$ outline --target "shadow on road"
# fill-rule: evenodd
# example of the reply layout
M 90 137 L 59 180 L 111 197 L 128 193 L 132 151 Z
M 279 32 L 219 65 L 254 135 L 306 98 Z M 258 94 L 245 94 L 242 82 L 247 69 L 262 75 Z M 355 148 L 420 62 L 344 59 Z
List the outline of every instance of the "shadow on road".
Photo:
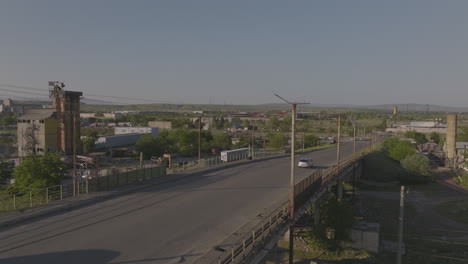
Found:
M 105 264 L 120 256 L 119 252 L 108 250 L 78 250 L 76 251 L 55 252 L 53 253 L 41 254 L 25 256 L 0 259 L 0 263 L 11 264 L 23 264 L 27 263 L 44 264 L 56 263 L 79 264 L 83 263 L 92 264 Z
M 60 263 L 73 264 L 80 264 L 84 263 L 89 264 L 105 264 L 109 263 L 116 264 L 145 263 L 163 263 L 170 260 L 175 260 L 179 262 L 184 262 L 187 258 L 200 256 L 202 254 L 193 254 L 178 256 L 172 256 L 159 258 L 143 259 L 137 259 L 118 261 L 113 261 L 121 255 L 119 252 L 110 250 L 78 250 L 74 251 L 55 252 L 44 254 L 38 254 L 25 256 L 6 258 L 0 258 L 0 263 L 11 264 L 23 264 L 27 263 L 42 264 Z

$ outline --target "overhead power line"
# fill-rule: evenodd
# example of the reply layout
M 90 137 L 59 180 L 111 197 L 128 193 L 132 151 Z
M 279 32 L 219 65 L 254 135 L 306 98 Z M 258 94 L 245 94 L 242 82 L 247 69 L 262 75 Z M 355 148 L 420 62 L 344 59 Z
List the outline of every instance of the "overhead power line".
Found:
M 48 95 L 41 94 L 37 93 L 29 92 L 21 91 L 9 90 L 11 89 L 0 88 L 1 91 L 11 92 L 15 93 L 24 94 L 28 94 L 32 95 L 43 96 L 48 97 Z
M 96 97 L 107 98 L 125 100 L 129 100 L 145 102 L 151 103 L 166 104 L 177 104 L 177 102 L 172 102 L 155 100 L 143 98 L 128 97 L 116 96 L 107 95 L 99 94 L 95 94 L 85 93 L 87 99 L 94 99 L 89 97 L 89 96 Z M 37 91 L 47 91 L 50 89 L 42 88 L 30 87 L 14 85 L 10 84 L 0 84 L 0 87 L 6 87 L 18 89 Z M 43 96 L 49 96 L 41 94 L 22 91 L 18 91 L 6 89 L 4 88 L 0 88 L 0 90 L 12 92 L 16 93 L 27 94 Z

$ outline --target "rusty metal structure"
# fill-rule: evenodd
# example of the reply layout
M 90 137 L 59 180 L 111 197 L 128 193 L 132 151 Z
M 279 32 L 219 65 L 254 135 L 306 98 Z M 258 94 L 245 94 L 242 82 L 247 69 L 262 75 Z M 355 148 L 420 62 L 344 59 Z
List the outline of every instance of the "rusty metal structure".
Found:
M 72 155 L 73 151 L 74 141 L 80 138 L 80 119 L 79 115 L 80 111 L 80 100 L 83 94 L 82 92 L 70 91 L 65 91 L 64 89 L 65 85 L 61 82 L 49 82 L 49 95 L 52 100 L 52 105 L 58 121 L 57 128 L 57 150 L 67 155 Z

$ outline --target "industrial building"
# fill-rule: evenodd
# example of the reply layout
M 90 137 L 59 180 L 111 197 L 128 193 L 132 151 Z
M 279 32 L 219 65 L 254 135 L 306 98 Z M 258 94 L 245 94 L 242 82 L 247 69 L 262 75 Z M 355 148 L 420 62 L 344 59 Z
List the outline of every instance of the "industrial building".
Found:
M 58 151 L 57 142 L 58 144 L 57 133 L 58 121 L 55 112 L 51 109 L 30 109 L 26 110 L 26 114 L 17 118 L 17 131 L 18 153 L 19 157 L 37 154 L 42 154 L 45 152 L 54 152 Z
M 159 134 L 159 128 L 141 127 L 115 127 L 115 136 L 110 136 L 100 137 L 96 140 L 95 145 L 96 149 L 120 147 L 125 146 L 133 145 L 143 136 L 147 134 L 151 134 L 152 138 L 156 138 Z
M 49 95 L 52 100 L 52 108 L 40 109 L 27 109 L 25 114 L 17 118 L 18 150 L 19 157 L 23 157 L 28 155 L 41 154 L 48 152 L 58 152 L 67 155 L 72 155 L 74 151 L 79 149 L 80 129 L 80 120 L 79 116 L 80 108 L 80 100 L 82 92 L 67 91 L 63 90 L 65 84 L 57 82 L 48 83 L 51 88 Z
M 387 132 L 402 133 L 408 132 L 409 131 L 413 131 L 421 133 L 426 133 L 426 134 L 434 132 L 437 133 L 442 134 L 446 134 L 447 132 L 447 123 L 439 120 L 434 120 L 436 121 L 415 121 L 411 122 L 408 124 L 399 124 L 394 126 L 386 129 Z
M 168 121 L 149 121 L 148 124 L 149 127 L 163 129 L 172 129 L 172 122 Z
M 114 130 L 114 134 L 116 135 L 135 134 L 152 134 L 153 138 L 157 137 L 159 133 L 159 128 L 151 127 L 115 127 Z

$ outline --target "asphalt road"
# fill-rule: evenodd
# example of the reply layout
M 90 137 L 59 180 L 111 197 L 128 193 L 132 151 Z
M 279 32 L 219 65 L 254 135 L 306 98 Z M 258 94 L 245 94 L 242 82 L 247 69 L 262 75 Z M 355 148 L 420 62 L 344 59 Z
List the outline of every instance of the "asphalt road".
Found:
M 290 159 L 286 157 L 241 165 L 213 172 L 194 174 L 180 181 L 152 187 L 90 206 L 50 217 L 6 230 L 0 232 L 0 263 L 48 263 L 90 263 L 191 263 L 215 246 L 236 230 L 256 217 L 257 214 L 287 196 L 289 183 Z M 336 159 L 336 149 L 332 148 L 304 155 L 297 155 L 310 157 L 318 168 L 325 168 L 334 164 Z M 296 168 L 296 182 L 308 176 L 313 170 Z M 352 155 L 352 143 L 346 143 L 342 148 L 342 160 Z

